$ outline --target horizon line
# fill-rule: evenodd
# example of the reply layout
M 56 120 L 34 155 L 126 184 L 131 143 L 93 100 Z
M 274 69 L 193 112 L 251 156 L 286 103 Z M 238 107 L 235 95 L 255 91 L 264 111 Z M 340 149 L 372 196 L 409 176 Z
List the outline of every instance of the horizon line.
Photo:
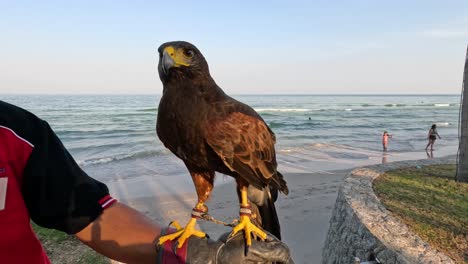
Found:
M 356 93 L 352 94 L 348 93 L 329 93 L 331 94 L 323 93 L 261 93 L 254 93 L 250 94 L 246 93 L 233 93 L 227 95 L 240 96 L 291 96 L 299 96 L 303 95 L 314 96 L 450 96 L 461 95 L 461 91 L 460 93 L 431 93 L 433 94 L 425 93 L 407 93 L 409 94 L 401 93 Z M 113 93 L 115 94 L 107 93 L 44 93 L 0 93 L 0 96 L 28 96 L 51 95 L 49 96 L 58 95 L 81 96 L 85 95 L 86 96 L 90 95 L 105 96 L 103 95 L 110 96 L 137 95 L 163 95 L 160 93 Z

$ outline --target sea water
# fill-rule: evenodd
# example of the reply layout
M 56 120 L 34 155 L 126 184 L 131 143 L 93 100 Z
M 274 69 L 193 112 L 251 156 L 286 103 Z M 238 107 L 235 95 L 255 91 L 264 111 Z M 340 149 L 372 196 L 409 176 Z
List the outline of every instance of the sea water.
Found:
M 283 172 L 309 172 L 348 168 L 370 164 L 405 159 L 413 159 L 452 154 L 456 154 L 458 142 L 458 126 L 460 96 L 455 95 L 299 95 L 238 95 L 232 97 L 253 107 L 263 118 L 275 133 L 277 138 L 276 148 L 279 167 Z M 143 176 L 162 177 L 188 174 L 183 163 L 164 147 L 157 137 L 155 130 L 160 95 L 0 95 L 0 99 L 27 109 L 48 122 L 81 167 L 92 176 L 108 183 L 113 181 Z M 427 134 L 431 124 L 437 124 L 442 140 L 437 141 L 432 156 L 424 151 L 427 141 Z M 381 137 L 384 130 L 393 136 L 389 142 L 389 153 L 382 153 Z

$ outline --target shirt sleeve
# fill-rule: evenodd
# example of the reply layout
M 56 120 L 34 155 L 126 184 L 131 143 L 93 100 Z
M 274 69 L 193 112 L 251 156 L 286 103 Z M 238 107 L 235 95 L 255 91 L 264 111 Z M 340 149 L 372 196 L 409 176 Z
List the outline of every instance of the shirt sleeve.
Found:
M 22 187 L 23 196 L 31 218 L 34 222 L 44 227 L 57 229 L 73 235 L 80 231 L 97 218 L 103 210 L 116 201 L 110 196 L 106 185 L 90 177 L 79 167 L 53 131 L 47 122 L 37 118 L 33 130 L 32 143 L 34 147 L 24 171 Z

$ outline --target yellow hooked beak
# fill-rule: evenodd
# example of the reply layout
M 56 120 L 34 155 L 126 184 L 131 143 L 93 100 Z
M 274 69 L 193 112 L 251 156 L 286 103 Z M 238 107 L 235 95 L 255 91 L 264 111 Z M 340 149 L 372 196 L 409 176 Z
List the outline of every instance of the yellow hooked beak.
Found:
M 190 57 L 186 56 L 183 51 L 182 49 L 176 49 L 171 46 L 167 46 L 169 47 L 164 48 L 161 62 L 162 70 L 165 74 L 167 74 L 169 69 L 173 67 L 179 67 L 183 66 L 187 67 L 190 66 Z

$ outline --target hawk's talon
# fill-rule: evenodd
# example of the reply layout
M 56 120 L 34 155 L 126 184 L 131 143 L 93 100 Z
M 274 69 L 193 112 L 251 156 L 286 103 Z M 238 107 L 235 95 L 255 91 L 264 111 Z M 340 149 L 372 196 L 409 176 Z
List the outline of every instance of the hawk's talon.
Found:
M 170 241 L 177 239 L 176 244 L 175 242 L 176 248 L 181 248 L 189 237 L 193 235 L 201 238 L 205 238 L 206 234 L 200 231 L 195 229 L 196 219 L 192 218 L 188 223 L 185 228 L 181 228 L 181 226 L 175 221 L 171 222 L 171 224 L 179 230 L 174 233 L 162 236 L 159 238 L 158 243 L 160 245 L 164 244 L 167 241 L 172 240 Z
M 169 224 L 169 226 L 174 226 L 178 232 L 179 231 L 182 229 L 183 229 L 180 225 L 175 219 L 173 222 L 172 220 Z
M 174 254 L 177 254 L 177 250 L 179 243 L 177 240 L 172 247 L 172 250 Z
M 263 241 L 267 238 L 267 234 L 262 230 L 253 224 L 250 220 L 249 216 L 243 216 L 245 215 L 241 216 L 240 215 L 240 220 L 239 224 L 234 227 L 230 235 L 230 237 L 234 236 L 237 233 L 242 230 L 244 231 L 244 235 L 246 242 L 246 246 L 247 248 L 252 245 L 252 240 L 251 235 L 256 235 Z
M 180 236 L 181 236 L 184 230 L 179 230 L 179 231 L 166 235 L 160 237 L 158 241 L 158 244 L 161 245 L 165 243 L 167 241 L 172 240 L 170 241 L 174 240 Z

